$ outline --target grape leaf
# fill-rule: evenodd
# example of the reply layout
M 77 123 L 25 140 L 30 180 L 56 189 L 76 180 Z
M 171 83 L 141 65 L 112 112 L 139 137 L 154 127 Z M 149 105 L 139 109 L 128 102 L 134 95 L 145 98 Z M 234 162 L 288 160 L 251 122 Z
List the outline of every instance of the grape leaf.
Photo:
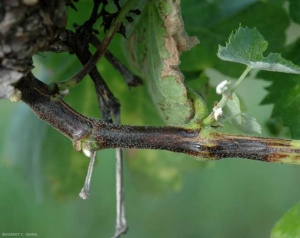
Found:
M 270 53 L 267 57 L 263 57 L 263 52 L 267 49 L 268 43 L 263 37 L 256 29 L 257 28 L 251 29 L 247 27 L 240 27 L 235 33 L 231 35 L 228 42 L 225 47 L 220 46 L 217 54 L 220 59 L 227 61 L 235 62 L 248 65 L 253 68 L 262 70 L 273 71 L 288 73 L 300 74 L 300 67 L 294 64 L 290 61 L 283 59 L 280 54 L 274 53 Z
M 264 71 L 258 72 L 257 78 L 262 78 L 273 83 L 265 89 L 269 92 L 262 102 L 262 104 L 275 104 L 272 113 L 271 118 L 282 121 L 283 125 L 288 127 L 290 130 L 292 138 L 300 138 L 300 128 L 299 124 L 300 112 L 300 103 L 299 99 L 300 91 L 299 85 L 300 79 L 300 75 L 277 73 Z M 297 53 L 300 47 L 300 39 L 298 41 L 286 47 L 282 53 L 285 58 L 291 59 L 294 63 L 300 64 L 300 57 Z
M 271 238 L 288 238 L 292 237 L 295 238 L 299 238 L 300 236 L 300 203 L 298 203 L 294 206 L 282 217 L 277 222 L 272 230 L 271 234 Z
M 224 108 L 223 109 L 223 114 L 224 120 L 230 119 L 229 120 L 229 121 L 243 132 L 247 134 L 261 134 L 261 128 L 255 118 L 247 114 L 241 112 L 239 99 L 234 92 L 231 97 L 228 100 Z
M 268 52 L 279 52 L 284 45 L 285 41 L 285 33 L 286 29 L 289 25 L 289 18 L 284 8 L 275 1 L 262 2 L 260 1 L 235 1 L 221 0 L 217 1 L 193 0 L 182 1 L 182 12 L 186 30 L 191 35 L 195 35 L 199 38 L 200 42 L 193 50 L 185 53 L 181 57 L 182 61 L 180 68 L 185 71 L 195 71 L 210 68 L 214 68 L 227 75 L 234 77 L 238 77 L 244 69 L 243 65 L 235 64 L 228 67 L 228 63 L 219 60 L 217 56 L 211 52 L 217 52 L 219 45 L 226 41 L 233 29 L 237 29 L 240 24 L 250 27 L 256 27 L 266 38 L 269 44 Z M 266 21 L 266 19 L 272 19 L 272 21 Z
M 161 1 L 141 1 L 140 6 L 142 13 L 138 20 L 132 26 L 127 28 L 128 32 L 128 41 L 124 42 L 126 53 L 130 59 L 129 64 L 132 65 L 139 75 L 146 79 L 148 90 L 155 105 L 161 116 L 166 123 L 170 125 L 180 125 L 185 124 L 192 119 L 194 112 L 194 108 L 192 102 L 188 97 L 186 88 L 184 84 L 184 78 L 178 67 L 180 62 L 179 57 L 182 52 L 188 50 L 198 43 L 198 38 L 190 37 L 186 34 L 182 20 L 180 11 L 180 7 L 176 1 Z

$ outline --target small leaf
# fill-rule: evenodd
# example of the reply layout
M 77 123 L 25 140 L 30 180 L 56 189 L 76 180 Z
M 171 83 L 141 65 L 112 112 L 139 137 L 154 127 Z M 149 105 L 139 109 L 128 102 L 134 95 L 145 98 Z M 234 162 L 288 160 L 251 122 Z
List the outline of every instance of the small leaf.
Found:
M 232 98 L 229 98 L 224 108 L 223 107 L 224 114 L 227 118 L 241 114 L 240 103 L 239 99 L 238 98 L 234 92 L 231 97 Z M 241 122 L 240 118 L 238 117 L 235 119 L 234 119 L 236 122 L 240 124 Z
M 289 238 L 291 237 L 296 238 L 300 238 L 300 203 L 298 203 L 293 207 L 278 221 L 277 222 L 272 230 L 271 234 L 271 238 Z
M 243 113 L 241 115 L 241 122 L 242 120 L 240 127 L 237 128 L 240 128 L 244 133 L 249 134 L 261 134 L 261 127 L 259 123 L 257 122 L 256 118 L 250 115 Z
M 223 115 L 225 116 L 225 120 L 228 119 L 231 123 L 242 131 L 247 134 L 261 134 L 261 127 L 258 123 L 255 118 L 250 115 L 241 112 L 239 98 L 235 95 L 237 94 L 233 93 L 231 99 L 230 97 L 223 109 Z
M 218 54 L 217 54 L 220 59 L 227 61 L 235 62 L 247 65 L 257 69 L 270 71 L 274 71 L 288 73 L 300 74 L 300 67 L 294 64 L 290 61 L 283 59 L 280 54 L 275 53 L 271 53 L 266 57 L 263 56 L 263 52 L 267 49 L 268 43 L 263 37 L 256 29 L 257 28 L 250 29 L 246 27 L 240 27 L 235 33 L 230 35 L 229 41 L 226 45 L 226 47 L 219 46 Z

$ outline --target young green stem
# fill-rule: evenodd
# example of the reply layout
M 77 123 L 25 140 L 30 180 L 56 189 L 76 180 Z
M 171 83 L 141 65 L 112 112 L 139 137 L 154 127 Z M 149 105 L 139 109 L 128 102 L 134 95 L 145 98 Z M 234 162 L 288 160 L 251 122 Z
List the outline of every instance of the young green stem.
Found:
M 245 78 L 248 74 L 252 68 L 251 66 L 247 66 L 246 70 L 245 70 L 234 85 L 231 89 L 231 93 L 233 93 L 237 88 L 240 84 Z

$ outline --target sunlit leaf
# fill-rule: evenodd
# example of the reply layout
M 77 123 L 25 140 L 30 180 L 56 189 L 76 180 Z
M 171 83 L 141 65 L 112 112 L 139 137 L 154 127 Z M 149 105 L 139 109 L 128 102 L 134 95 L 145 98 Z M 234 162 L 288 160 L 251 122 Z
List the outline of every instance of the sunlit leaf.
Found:
M 220 46 L 217 54 L 220 59 L 233 62 L 244 64 L 250 66 L 255 69 L 270 71 L 274 71 L 288 73 L 300 74 L 300 67 L 294 64 L 290 61 L 283 59 L 280 54 L 275 53 L 271 53 L 266 57 L 263 56 L 264 51 L 267 49 L 268 43 L 259 32 L 255 29 L 250 29 L 246 27 L 240 27 L 237 31 L 230 36 L 228 43 L 226 43 L 226 47 Z
M 218 49 L 218 45 L 224 44 L 231 32 L 239 27 L 239 24 L 250 27 L 256 27 L 266 39 L 269 43 L 268 52 L 280 52 L 285 42 L 285 33 L 286 29 L 289 25 L 289 18 L 282 4 L 276 3 L 281 1 L 257 1 L 253 0 L 241 1 L 236 1 L 221 0 L 219 1 L 191 0 L 182 1 L 182 12 L 186 30 L 191 35 L 195 35 L 199 38 L 200 42 L 193 50 L 185 53 L 181 56 L 182 62 L 180 66 L 182 70 L 189 71 L 202 70 L 208 68 L 214 68 L 229 76 L 237 77 L 244 71 L 244 66 L 237 64 L 232 64 L 229 68 L 227 63 L 219 59 L 215 53 Z M 268 21 L 265 19 L 273 19 Z

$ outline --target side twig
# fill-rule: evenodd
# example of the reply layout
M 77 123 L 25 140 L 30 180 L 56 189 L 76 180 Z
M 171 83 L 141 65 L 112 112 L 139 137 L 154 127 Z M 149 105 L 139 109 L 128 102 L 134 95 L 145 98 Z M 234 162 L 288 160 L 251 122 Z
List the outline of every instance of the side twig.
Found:
M 129 87 L 139 86 L 143 84 L 143 83 L 142 79 L 138 76 L 131 73 L 126 66 L 121 63 L 109 50 L 107 50 L 104 55 L 111 65 L 113 65 L 116 70 L 120 73 Z M 99 47 L 101 43 L 99 39 L 94 35 L 91 35 L 90 42 L 95 48 L 98 48 Z
M 83 64 L 87 63 L 92 56 L 88 48 L 89 38 L 94 37 L 94 41 L 97 45 L 96 48 L 101 47 L 100 40 L 99 42 L 92 32 L 92 27 L 97 19 L 97 13 L 99 6 L 99 2 L 94 2 L 94 7 L 90 19 L 81 27 L 77 30 L 77 35 L 69 31 L 66 31 L 66 40 L 81 62 Z M 97 95 L 99 106 L 102 113 L 102 117 L 105 122 L 113 122 L 120 123 L 120 105 L 118 101 L 114 96 L 107 86 L 96 67 L 94 67 L 89 73 L 94 83 Z M 127 223 L 125 218 L 124 191 L 123 185 L 122 156 L 122 152 L 120 148 L 116 148 L 116 208 L 117 212 L 116 223 L 116 229 L 114 237 L 119 237 L 127 231 Z M 119 63 L 111 53 L 106 51 L 106 56 L 108 56 L 113 65 L 122 73 L 126 73 L 125 78 L 132 75 L 121 63 Z M 80 195 L 83 199 L 87 198 L 85 189 L 86 185 Z M 92 171 L 92 167 L 95 160 L 91 157 L 90 165 L 88 171 Z M 137 84 L 138 80 L 134 77 L 128 81 L 133 84 Z M 130 82 L 134 79 L 136 82 Z M 89 174 L 88 172 L 87 181 Z
M 96 64 L 103 55 L 120 27 L 122 23 L 122 22 L 126 15 L 133 7 L 136 4 L 137 0 L 128 0 L 124 6 L 123 6 L 115 20 L 113 22 L 111 26 L 101 44 L 97 49 L 95 53 L 83 67 L 80 71 L 73 76 L 71 78 L 64 81 L 53 83 L 52 88 L 55 91 L 58 87 L 58 91 L 63 91 L 71 88 L 78 84 L 84 77 L 86 75 L 94 68 Z
M 115 115 L 115 114 L 119 112 L 120 105 L 118 101 L 110 90 L 102 77 L 96 67 L 94 67 L 89 74 L 94 83 L 97 95 L 97 97 L 100 107 L 102 114 L 102 118 L 104 121 L 111 122 L 111 117 Z M 66 41 L 75 53 L 78 58 L 83 65 L 88 61 L 91 56 L 91 54 L 88 48 L 88 43 L 80 41 L 77 37 L 76 34 L 70 31 L 66 31 Z

